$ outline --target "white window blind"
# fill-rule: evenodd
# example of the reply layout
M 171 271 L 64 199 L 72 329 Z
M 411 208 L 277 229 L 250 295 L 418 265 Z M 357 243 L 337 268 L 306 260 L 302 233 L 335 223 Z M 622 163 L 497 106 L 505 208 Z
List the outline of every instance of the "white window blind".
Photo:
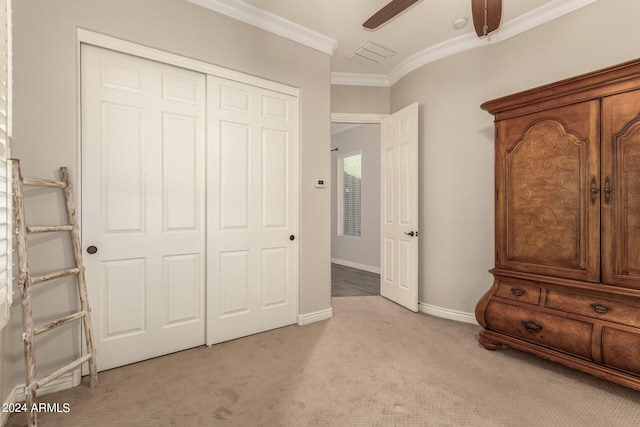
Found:
M 9 141 L 11 134 L 11 51 L 11 0 L 0 0 L 0 143 L 0 330 L 7 324 L 9 316 L 9 307 L 12 302 L 12 276 L 11 272 L 12 260 L 12 208 L 9 153 L 10 146 Z
M 361 153 L 344 156 L 338 159 L 338 175 L 337 179 L 338 187 L 338 217 L 339 235 L 353 237 L 361 237 L 361 173 L 362 169 L 361 164 Z

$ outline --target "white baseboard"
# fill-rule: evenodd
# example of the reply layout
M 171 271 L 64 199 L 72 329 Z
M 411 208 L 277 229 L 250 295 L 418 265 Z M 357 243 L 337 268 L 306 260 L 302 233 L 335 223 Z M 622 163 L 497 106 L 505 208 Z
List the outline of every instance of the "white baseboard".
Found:
M 419 312 L 425 313 L 431 315 L 438 317 L 444 318 L 461 322 L 474 324 L 478 324 L 473 313 L 468 313 L 444 308 L 431 305 L 425 303 L 419 302 Z
M 37 396 L 40 396 L 59 391 L 70 389 L 80 384 L 81 380 L 81 373 L 80 369 L 75 369 L 71 372 L 66 373 L 48 384 L 38 389 Z M 14 402 L 19 402 L 24 401 L 26 397 L 25 392 L 25 383 L 14 387 Z
M 380 274 L 380 267 L 369 266 L 364 264 L 357 263 L 350 261 L 333 258 L 331 260 L 332 263 L 361 270 L 373 273 Z
M 298 315 L 298 325 L 302 326 L 332 318 L 333 314 L 332 312 L 332 308 L 328 308 L 330 309 L 322 310 L 317 312 L 305 314 Z
M 16 387 L 14 387 L 9 394 L 4 402 L 3 408 L 4 407 L 13 404 L 17 402 L 16 397 Z M 11 411 L 1 411 L 0 414 L 0 426 L 5 426 L 11 414 Z

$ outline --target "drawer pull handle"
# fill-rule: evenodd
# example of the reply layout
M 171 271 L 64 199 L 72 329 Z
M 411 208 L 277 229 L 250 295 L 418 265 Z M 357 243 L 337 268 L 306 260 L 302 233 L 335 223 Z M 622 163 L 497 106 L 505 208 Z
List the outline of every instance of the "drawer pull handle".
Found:
M 513 295 L 517 297 L 524 296 L 522 295 L 526 294 L 526 290 L 521 289 L 517 288 L 511 288 L 511 290 L 510 290 Z
M 530 333 L 536 333 L 542 330 L 543 326 L 531 320 L 522 320 L 521 323 Z
M 597 313 L 600 314 L 604 314 L 610 311 L 611 309 L 608 307 L 601 304 L 591 304 L 592 309 Z

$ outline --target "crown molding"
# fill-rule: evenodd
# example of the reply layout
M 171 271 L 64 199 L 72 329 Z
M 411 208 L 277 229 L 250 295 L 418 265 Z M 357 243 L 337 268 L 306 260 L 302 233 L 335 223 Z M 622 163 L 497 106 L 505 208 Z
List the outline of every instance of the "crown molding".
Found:
M 555 0 L 501 25 L 498 30 L 486 37 L 478 38 L 473 32 L 443 42 L 428 48 L 409 57 L 393 69 L 388 75 L 376 74 L 335 72 L 331 74 L 331 84 L 340 85 L 390 87 L 411 72 L 432 62 L 468 50 L 500 42 L 558 18 L 593 3 L 599 0 Z M 338 44 L 336 40 L 292 22 L 239 0 L 187 0 L 193 3 L 256 27 L 325 53 L 332 55 Z
M 239 0 L 187 0 L 193 3 L 240 21 L 312 48 L 324 53 L 331 55 L 338 45 L 337 41 L 331 38 L 251 5 Z
M 411 72 L 423 66 L 449 56 L 465 51 L 491 44 L 495 44 L 525 32 L 593 3 L 599 0 L 555 0 L 515 19 L 505 23 L 495 32 L 486 37 L 478 38 L 473 32 L 443 42 L 428 48 L 409 57 L 393 69 L 388 76 L 347 73 L 332 73 L 332 84 L 368 85 L 367 82 L 372 81 L 382 82 L 385 76 L 389 87 Z M 334 83 L 333 74 L 340 74 L 338 81 L 351 83 Z M 360 83 L 353 82 L 360 78 Z M 379 84 L 370 86 L 379 86 Z
M 500 30 L 500 41 L 505 40 L 551 21 L 589 5 L 599 0 L 555 0 L 516 18 L 506 23 L 505 27 Z
M 437 44 L 415 54 L 409 57 L 393 69 L 389 74 L 388 78 L 390 87 L 411 72 L 425 65 L 458 53 L 497 42 L 498 33 L 495 32 L 490 35 L 481 39 L 477 37 L 475 33 L 469 33 Z

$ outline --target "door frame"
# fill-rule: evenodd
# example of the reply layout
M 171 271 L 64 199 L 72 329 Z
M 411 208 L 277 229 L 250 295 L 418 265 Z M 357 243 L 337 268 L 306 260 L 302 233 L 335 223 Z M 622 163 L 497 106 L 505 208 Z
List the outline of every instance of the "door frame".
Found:
M 203 61 L 186 57 L 103 34 L 77 27 L 76 36 L 76 124 L 76 169 L 77 173 L 74 192 L 75 193 L 80 230 L 80 235 L 82 239 L 82 179 L 82 118 L 81 45 L 86 44 L 108 49 L 157 62 L 179 67 L 207 75 L 211 75 L 234 81 L 293 96 L 300 101 L 300 89 L 295 87 L 208 63 Z M 299 324 L 300 312 L 300 270 L 298 266 L 297 273 L 298 277 L 296 293 L 296 321 L 292 324 Z M 301 209 L 301 175 L 298 171 L 298 203 L 296 207 L 299 222 Z M 73 371 L 73 386 L 79 385 L 81 380 L 80 367 Z M 78 350 L 81 354 L 86 346 L 79 326 L 78 333 L 82 337 L 78 342 Z M 300 128 L 300 114 L 297 123 L 298 140 L 301 141 Z M 298 165 L 302 164 L 302 150 L 298 150 Z M 300 245 L 298 245 L 298 265 L 300 261 Z M 206 341 L 206 325 L 203 340 L 203 345 Z M 205 299 L 205 322 L 207 313 L 207 308 Z M 300 236 L 300 227 L 296 233 Z M 82 368 L 83 375 L 86 368 Z

